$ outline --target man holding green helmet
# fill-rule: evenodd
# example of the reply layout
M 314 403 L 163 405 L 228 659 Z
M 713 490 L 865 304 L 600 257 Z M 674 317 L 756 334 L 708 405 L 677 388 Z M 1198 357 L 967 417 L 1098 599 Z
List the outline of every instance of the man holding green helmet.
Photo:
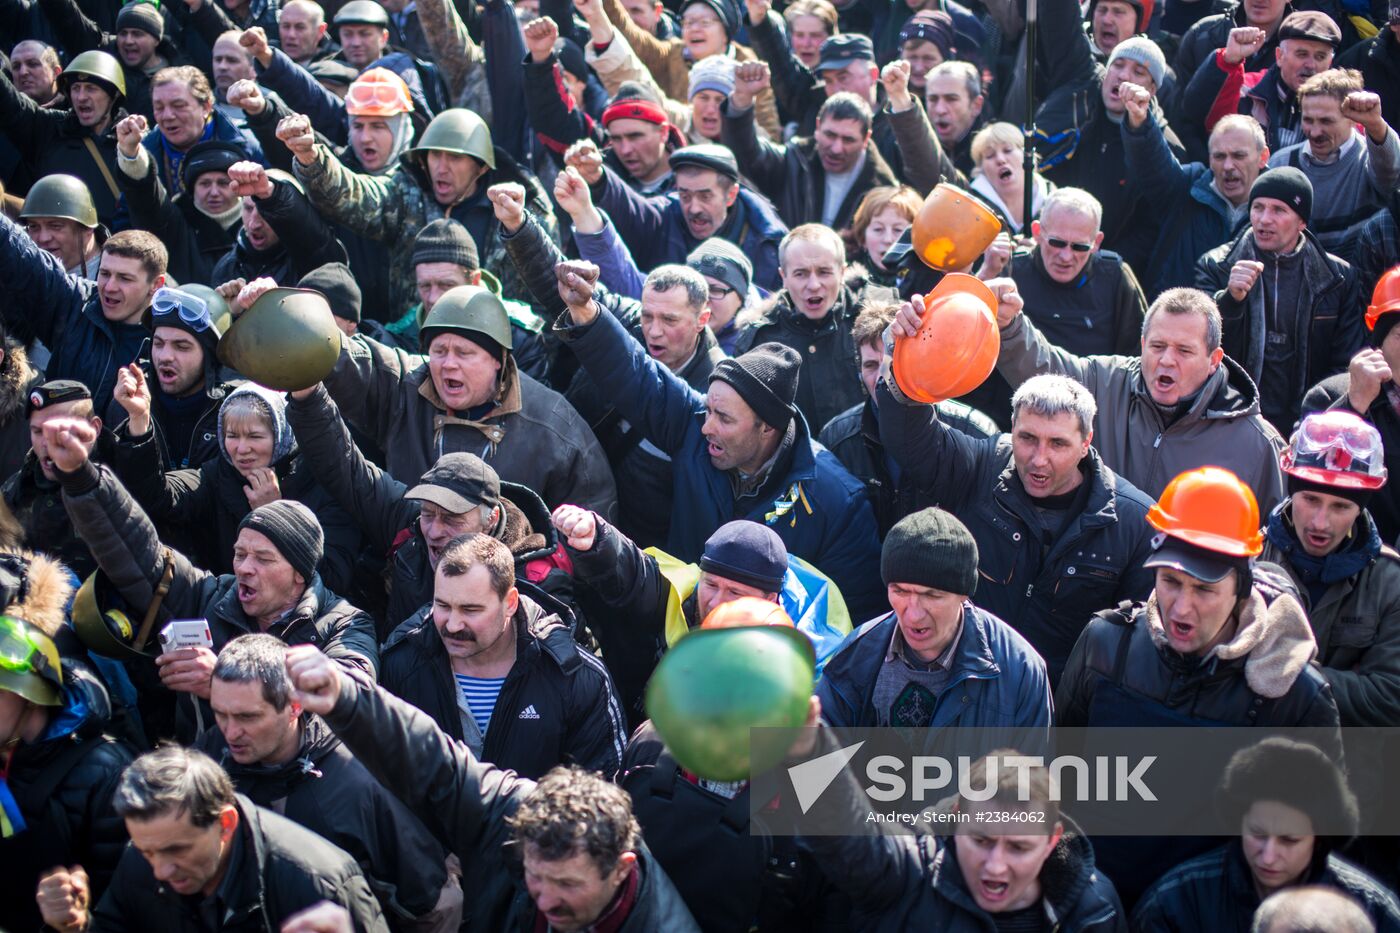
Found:
M 19 150 L 25 165 L 35 177 L 64 173 L 78 178 L 87 187 L 101 223 L 109 226 L 116 213 L 119 194 L 115 184 L 116 160 L 115 124 L 127 114 L 122 107 L 126 94 L 126 81 L 120 62 L 103 51 L 88 51 L 76 56 L 58 77 L 59 87 L 69 101 L 69 109 L 45 109 L 20 92 L 6 75 L 0 74 L 0 127 Z
M 81 179 L 71 175 L 56 174 L 46 176 L 31 186 L 20 213 L 26 231 L 35 243 L 55 256 L 64 266 L 66 272 L 96 281 L 101 241 L 106 238 L 106 232 L 99 222 L 91 192 Z

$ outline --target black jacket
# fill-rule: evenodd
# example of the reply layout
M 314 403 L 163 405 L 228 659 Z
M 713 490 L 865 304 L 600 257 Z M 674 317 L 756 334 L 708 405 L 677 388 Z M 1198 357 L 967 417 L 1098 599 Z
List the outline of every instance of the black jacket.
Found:
M 8 477 L 0 488 L 0 496 L 20 525 L 25 546 L 41 550 L 60 560 L 82 580 L 98 568 L 88 543 L 75 530 L 65 511 L 59 483 L 46 478 L 31 447 L 19 470 Z M 104 430 L 100 435 L 94 458 L 97 462 L 109 462 L 116 446 L 111 433 Z
M 1009 275 L 1016 283 L 1025 305 L 1024 312 L 1053 344 L 1077 355 L 1135 355 L 1140 351 L 1142 322 L 1147 310 L 1147 303 L 1137 277 L 1118 253 L 1101 249 L 1093 254 L 1079 276 L 1071 284 L 1062 284 L 1049 277 L 1038 245 L 1029 252 L 1017 253 L 1012 259 Z
M 217 285 L 226 280 L 213 278 L 214 267 L 230 248 L 241 231 L 241 221 L 237 214 L 228 228 L 198 210 L 189 191 L 184 191 L 172 197 L 160 180 L 155 164 L 151 158 L 145 177 L 134 179 L 123 170 L 114 175 L 125 196 L 132 228 L 150 231 L 166 245 L 169 257 L 168 272 L 176 281 L 185 284 Z
M 1365 88 L 1381 96 L 1382 116 L 1392 127 L 1400 124 L 1400 43 L 1391 29 L 1383 28 L 1376 36 L 1347 50 L 1338 57 L 1336 67 L 1357 69 L 1362 72 Z
M 29 391 L 35 385 L 43 381 L 43 374 L 31 366 L 26 349 L 16 341 L 8 341 L 4 347 L 3 357 L 0 361 L 0 476 L 8 477 L 22 466 L 30 446 L 27 407 Z
M 211 899 L 202 901 L 221 919 L 216 928 L 227 933 L 278 933 L 286 918 L 325 900 L 348 909 L 357 933 L 387 933 L 388 928 L 373 894 L 354 858 L 312 832 L 240 795 L 236 799 L 239 821 L 226 874 Z M 156 880 L 147 860 L 134 848 L 125 850 L 110 888 L 93 911 L 90 929 L 103 931 L 160 931 L 164 933 L 201 933 L 211 928 L 198 901 L 183 896 Z
M 307 197 L 288 181 L 278 179 L 273 182 L 273 192 L 269 197 L 256 199 L 259 213 L 278 235 L 279 243 L 261 250 L 253 247 L 240 227 L 236 236 L 215 261 L 210 280 L 214 286 L 238 277 L 249 281 L 262 276 L 272 277 L 282 286 L 295 287 L 304 275 L 326 263 L 348 263 L 348 254 L 336 231 L 311 205 Z
M 862 400 L 866 395 L 858 367 L 858 352 L 852 338 L 852 327 L 860 310 L 867 301 L 896 299 L 892 290 L 870 284 L 861 270 L 851 270 L 832 306 L 820 320 L 812 320 L 794 307 L 790 293 L 784 288 L 767 304 L 756 318 L 743 320 L 733 348 L 737 356 L 764 342 L 777 342 L 793 349 L 802 359 L 794 404 L 812 426 L 823 426 L 839 414 Z
M 825 173 L 818 154 L 814 136 L 796 138 L 785 144 L 777 144 L 761 138 L 757 132 L 754 107 L 738 112 L 725 103 L 721 132 L 724 145 L 732 149 L 740 171 L 764 195 L 771 200 L 783 222 L 791 229 L 801 224 L 823 222 L 825 199 Z M 830 226 L 839 230 L 850 225 L 857 207 L 870 188 L 900 184 L 873 139 L 866 142 L 864 164 L 837 210 Z
M 1171 933 L 1188 930 L 1209 930 L 1213 933 L 1249 933 L 1253 928 L 1253 917 L 1261 901 L 1239 840 L 1232 841 L 1175 867 L 1151 887 L 1134 909 L 1132 920 L 1134 933 Z M 1400 929 L 1400 907 L 1394 894 L 1370 874 L 1339 856 L 1325 851 L 1321 837 L 1317 838 L 1314 862 L 1297 883 L 1301 886 L 1318 885 L 1340 891 L 1360 906 L 1375 924 L 1375 930 L 1393 933 Z
M 897 483 L 891 460 L 880 437 L 878 417 L 871 399 L 866 399 L 832 419 L 820 432 L 819 439 L 865 487 L 875 512 L 881 539 L 898 520 L 916 509 L 915 487 L 908 483 Z M 936 405 L 940 421 L 971 438 L 988 438 L 1001 434 L 994 421 L 978 410 L 955 400 L 946 400 Z
M 1385 465 L 1390 476 L 1400 477 L 1400 414 L 1390 402 L 1384 386 L 1367 411 L 1357 413 L 1371 422 L 1380 434 L 1385 452 Z M 1308 391 L 1302 402 L 1302 415 L 1330 409 L 1352 410 L 1348 397 L 1350 386 L 1350 374 L 1343 372 L 1323 380 Z M 1391 490 L 1372 497 L 1367 507 L 1373 518 L 1384 542 L 1393 545 L 1400 540 L 1400 498 Z
M 163 422 L 166 410 L 162 403 L 163 394 L 159 387 L 152 361 L 148 358 L 139 361 L 153 396 L 150 412 L 151 432 L 154 436 L 163 469 L 168 470 L 194 468 L 221 456 L 218 434 L 218 416 L 220 405 L 235 385 L 229 382 L 210 382 L 209 374 L 219 368 L 216 362 L 212 367 L 206 364 L 206 381 L 202 396 L 209 401 L 203 411 L 198 415 L 186 450 L 172 451 Z M 127 428 L 128 414 L 114 398 L 107 408 L 104 423 L 111 428 L 120 441 L 131 442 Z
M 572 630 L 553 611 L 555 602 L 537 590 L 522 592 L 515 617 L 516 660 L 501 687 L 480 754 L 482 760 L 535 780 L 559 764 L 574 764 L 609 775 L 616 772 L 626 737 L 626 726 L 612 680 L 603 664 L 575 640 Z M 384 687 L 428 714 L 442 731 L 458 742 L 465 741 L 458 687 L 430 605 L 401 625 L 385 643 L 380 680 Z
M 9 754 L 7 782 L 27 826 L 23 831 L 0 839 L 0 861 L 7 869 L 0 873 L 0 904 L 4 904 L 5 925 L 15 931 L 36 930 L 43 926 L 34 898 L 40 876 L 56 865 L 82 865 L 90 876 L 93 899 L 103 896 L 128 840 L 125 824 L 112 807 L 112 794 L 123 770 L 135 755 L 128 745 L 103 733 L 111 727 L 112 706 L 107 690 L 82 656 L 62 651 L 63 707 L 57 708 L 43 737 L 35 743 L 19 742 Z
M 463 890 L 472 892 L 465 909 L 470 915 L 462 927 L 470 933 L 533 933 L 537 912 L 527 891 L 507 822 L 536 783 L 476 759 L 467 748 L 438 729 L 428 715 L 373 684 L 371 677 L 357 671 L 342 679 L 340 697 L 326 721 L 367 769 L 416 813 L 460 858 L 464 869 Z M 643 843 L 637 848 L 637 864 L 641 877 L 636 902 L 618 933 L 698 933 L 699 929 L 666 873 Z
M 1079 465 L 1083 477 L 1061 532 L 1051 538 L 1040 521 L 1035 501 L 1025 490 L 1014 466 L 1010 434 L 978 440 L 942 424 L 932 406 L 900 403 L 883 383 L 878 390 L 881 437 L 893 459 L 903 467 L 902 481 L 913 487 L 916 507 L 940 505 L 964 521 L 977 543 L 979 581 L 974 602 L 1010 624 L 1045 658 L 1051 683 L 1056 684 L 1078 636 L 1095 612 L 1128 600 L 1144 599 L 1152 587 L 1153 572 L 1143 568 L 1154 532 L 1145 521 L 1153 500 L 1107 467 L 1092 447 Z
M 446 877 L 446 850 L 415 817 L 370 775 L 319 718 L 305 713 L 301 719 L 302 741 L 295 758 L 279 766 L 241 765 L 232 758 L 220 729 L 208 729 L 198 746 L 224 767 L 237 790 L 259 806 L 271 809 L 349 853 L 357 861 L 387 918 L 404 919 L 424 915 L 435 908 Z

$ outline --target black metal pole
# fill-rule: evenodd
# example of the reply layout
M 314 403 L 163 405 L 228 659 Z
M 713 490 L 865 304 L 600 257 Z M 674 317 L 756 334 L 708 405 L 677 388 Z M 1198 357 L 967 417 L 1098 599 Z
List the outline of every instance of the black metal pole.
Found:
M 1033 207 L 1035 160 L 1035 68 L 1037 57 L 1036 52 L 1037 0 L 1027 0 L 1025 31 L 1025 89 L 1026 109 L 1024 129 L 1024 157 L 1023 232 L 1029 234 Z

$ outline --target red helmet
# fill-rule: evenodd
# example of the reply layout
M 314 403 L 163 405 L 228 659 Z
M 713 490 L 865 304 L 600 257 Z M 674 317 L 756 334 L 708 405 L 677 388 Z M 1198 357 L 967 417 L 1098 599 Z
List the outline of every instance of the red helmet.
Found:
M 1281 459 L 1282 470 L 1290 476 L 1323 485 L 1355 490 L 1375 490 L 1385 485 L 1387 478 L 1382 440 L 1376 428 L 1354 413 L 1340 410 L 1329 410 L 1308 415 L 1301 421 Z

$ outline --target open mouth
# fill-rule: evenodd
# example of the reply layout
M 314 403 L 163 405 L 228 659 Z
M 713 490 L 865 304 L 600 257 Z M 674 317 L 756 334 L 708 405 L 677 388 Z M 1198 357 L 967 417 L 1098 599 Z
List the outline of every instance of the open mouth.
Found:
M 442 383 L 444 389 L 447 394 L 454 395 L 459 394 L 465 390 L 465 383 L 459 380 L 447 378 L 443 378 Z
M 1014 173 L 1012 167 L 1006 166 L 999 170 L 998 175 L 999 180 L 1004 181 L 1008 181 L 1013 177 Z
M 101 295 L 101 303 L 105 309 L 114 311 L 120 307 L 122 303 L 122 299 L 119 295 L 115 297 L 107 295 Z
M 161 367 L 157 369 L 157 377 L 161 383 L 174 382 L 178 377 L 178 373 L 175 369 Z
M 1026 485 L 1031 489 L 1038 492 L 1048 489 L 1050 484 L 1051 479 L 1049 475 L 1042 473 L 1030 472 L 1026 474 Z
M 815 296 L 810 296 L 803 299 L 803 305 L 804 309 L 810 312 L 816 312 L 820 311 L 825 303 L 825 297 L 820 295 Z
M 1169 393 L 1176 385 L 1174 378 L 1168 375 L 1163 374 L 1156 377 L 1153 382 L 1153 386 L 1157 389 L 1159 393 Z
M 1326 534 L 1321 534 L 1314 532 L 1307 532 L 1305 536 L 1308 543 L 1318 550 L 1325 549 L 1331 544 L 1331 536 Z
M 242 583 L 237 583 L 236 594 L 240 603 L 247 603 L 253 600 L 257 594 L 257 590 L 249 585 Z
M 707 453 L 712 458 L 719 458 L 724 454 L 724 449 L 712 442 L 707 444 Z
M 1189 624 L 1178 621 L 1170 621 L 1166 629 L 1177 642 L 1189 642 L 1194 632 L 1194 626 Z
M 992 902 L 998 902 L 1002 900 L 1006 897 L 1009 887 L 1008 882 L 996 882 L 985 880 L 981 880 L 979 884 L 984 900 Z

